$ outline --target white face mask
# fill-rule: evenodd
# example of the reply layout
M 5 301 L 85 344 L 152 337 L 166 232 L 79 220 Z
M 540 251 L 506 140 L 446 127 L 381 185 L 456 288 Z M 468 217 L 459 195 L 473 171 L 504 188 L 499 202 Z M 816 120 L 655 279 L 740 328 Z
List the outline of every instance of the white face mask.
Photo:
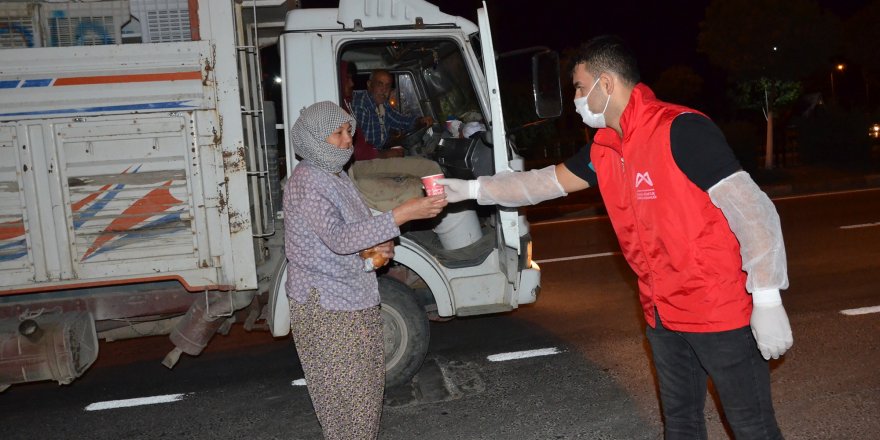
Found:
M 601 113 L 594 113 L 590 111 L 588 104 L 588 98 L 595 87 L 598 84 L 599 78 L 597 78 L 587 95 L 583 97 L 575 99 L 574 103 L 576 107 L 576 112 L 581 115 L 584 123 L 589 126 L 597 129 L 606 127 L 605 112 L 610 102 L 610 94 L 608 97 L 605 105 Z

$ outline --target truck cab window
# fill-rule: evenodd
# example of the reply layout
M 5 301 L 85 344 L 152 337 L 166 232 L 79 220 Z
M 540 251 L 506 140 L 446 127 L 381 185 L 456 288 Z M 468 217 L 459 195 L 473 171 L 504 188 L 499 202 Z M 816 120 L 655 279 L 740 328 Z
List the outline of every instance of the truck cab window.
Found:
M 416 89 L 412 75 L 408 72 L 395 74 L 395 83 L 396 87 L 393 90 L 390 100 L 390 104 L 396 109 L 401 112 L 408 115 L 420 117 L 424 115 L 420 103 L 419 95 Z
M 438 122 L 454 119 L 483 122 L 484 118 L 470 73 L 458 44 L 448 40 L 414 40 L 410 41 L 384 41 L 364 43 L 353 43 L 346 46 L 341 53 L 342 60 L 354 62 L 358 67 L 358 75 L 366 75 L 377 69 L 387 70 L 394 75 L 395 89 L 392 94 L 391 104 L 402 113 L 412 116 L 431 116 Z

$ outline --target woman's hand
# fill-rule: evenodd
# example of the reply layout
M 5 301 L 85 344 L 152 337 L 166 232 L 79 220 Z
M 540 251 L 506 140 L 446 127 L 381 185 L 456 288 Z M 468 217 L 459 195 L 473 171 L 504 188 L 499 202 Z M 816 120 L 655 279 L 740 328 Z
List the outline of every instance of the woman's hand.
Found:
M 408 200 L 392 210 L 392 212 L 395 222 L 398 226 L 413 220 L 433 218 L 439 214 L 448 203 L 445 193 L 435 196 L 419 197 Z
M 377 269 L 388 264 L 393 258 L 395 254 L 394 249 L 394 244 L 393 240 L 389 240 L 389 241 L 378 244 L 372 247 L 359 252 L 359 257 L 366 259 L 371 259 L 374 269 Z
M 389 240 L 389 241 L 373 246 L 377 253 L 385 258 L 385 265 L 394 258 L 395 253 L 394 248 L 394 244 L 393 240 Z

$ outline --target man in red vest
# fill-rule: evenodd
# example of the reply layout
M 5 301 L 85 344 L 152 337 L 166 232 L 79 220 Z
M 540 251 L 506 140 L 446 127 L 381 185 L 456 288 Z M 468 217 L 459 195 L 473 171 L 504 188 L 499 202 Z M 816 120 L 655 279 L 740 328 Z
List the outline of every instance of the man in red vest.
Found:
M 794 341 L 779 291 L 788 287 L 785 252 L 779 217 L 772 202 L 742 169 L 718 127 L 698 111 L 657 100 L 652 91 L 641 82 L 634 54 L 618 38 L 605 36 L 592 39 L 582 47 L 573 63 L 572 78 L 576 93 L 574 103 L 585 124 L 597 129 L 593 142 L 564 163 L 526 172 L 499 174 L 470 181 L 443 179 L 449 202 L 475 198 L 479 203 L 518 206 L 537 203 L 598 185 L 625 258 L 638 277 L 639 290 L 658 379 L 667 439 L 707 439 L 703 412 L 707 388 L 707 377 L 711 376 L 736 439 L 782 439 L 773 410 L 767 359 L 781 357 Z

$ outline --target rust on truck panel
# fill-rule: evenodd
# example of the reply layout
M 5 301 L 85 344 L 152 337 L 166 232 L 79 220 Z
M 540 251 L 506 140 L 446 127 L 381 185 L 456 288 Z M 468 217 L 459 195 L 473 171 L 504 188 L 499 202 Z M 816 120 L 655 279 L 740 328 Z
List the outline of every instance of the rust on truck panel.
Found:
M 234 209 L 229 209 L 228 212 L 230 231 L 233 234 L 249 230 L 250 226 L 250 220 L 249 215 L 244 215 L 240 212 Z
M 220 127 L 219 131 L 216 126 L 212 130 L 213 137 L 211 142 L 212 146 L 219 148 L 222 143 L 223 133 L 222 135 L 223 127 L 223 119 L 222 115 L 218 115 L 218 126 Z
M 220 183 L 221 187 L 218 193 L 218 204 L 220 212 L 226 211 L 227 207 L 227 195 L 224 189 L 226 187 L 228 187 L 228 182 Z
M 222 154 L 224 161 L 224 167 L 227 173 L 228 174 L 246 171 L 245 148 L 242 144 L 239 147 L 232 151 L 224 150 Z
M 41 309 L 64 312 L 83 311 L 92 311 L 94 320 L 121 319 L 137 316 L 142 317 L 184 312 L 196 296 L 185 290 L 179 283 L 160 282 L 151 284 L 150 292 L 129 290 L 138 286 L 120 287 L 104 287 L 93 289 L 75 289 L 68 292 L 73 298 L 57 298 L 46 295 L 37 295 L 17 303 L 13 297 L 11 304 L 0 306 L 0 319 L 16 318 L 27 312 L 33 312 Z
M 202 79 L 202 83 L 204 87 L 208 87 L 213 84 L 211 80 L 210 81 L 211 74 L 214 70 L 213 66 L 210 59 L 205 59 L 204 75 Z M 215 53 L 212 53 L 212 59 L 215 55 Z M 213 52 L 217 51 L 213 48 Z
M 17 182 L 13 181 L 7 181 L 3 182 L 0 182 L 0 192 L 12 192 L 17 193 L 21 190 L 20 189 Z
M 14 295 L 28 293 L 46 292 L 91 287 L 119 285 L 160 281 L 167 280 L 175 280 L 181 283 L 188 292 L 200 292 L 206 290 L 232 290 L 234 286 L 216 284 L 194 285 L 188 284 L 182 276 L 178 275 L 161 275 L 153 277 L 140 277 L 118 280 L 108 280 L 70 283 L 63 284 L 41 285 L 33 287 L 5 290 L 0 290 L 0 296 Z

